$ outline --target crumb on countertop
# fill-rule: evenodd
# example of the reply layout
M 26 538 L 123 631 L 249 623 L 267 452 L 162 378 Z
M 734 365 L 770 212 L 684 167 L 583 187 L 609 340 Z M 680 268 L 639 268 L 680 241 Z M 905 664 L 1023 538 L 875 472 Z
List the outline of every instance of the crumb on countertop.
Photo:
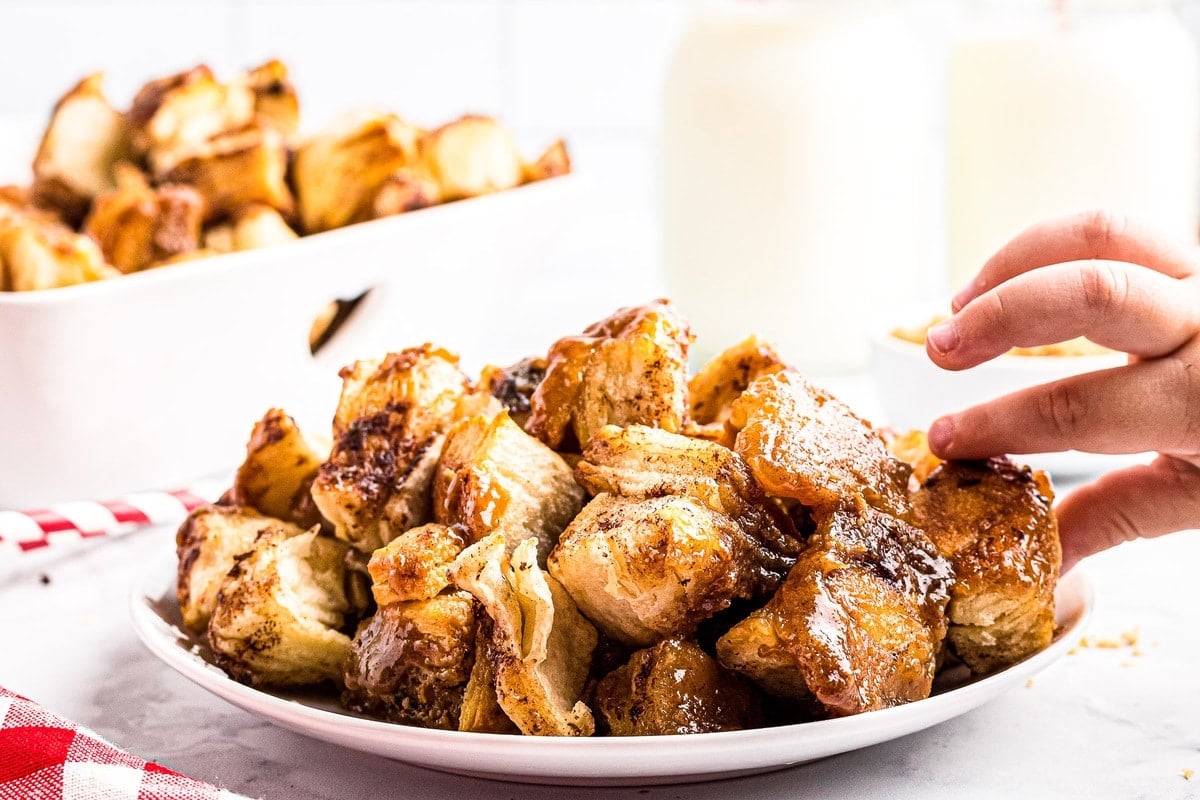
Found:
M 1032 688 L 1034 684 L 1034 680 L 1033 678 L 1029 678 L 1025 683 L 1025 687 L 1028 688 Z
M 1186 780 L 1191 780 L 1195 774 L 1195 770 L 1189 768 L 1185 768 L 1181 770 L 1182 777 Z
M 1145 651 L 1140 647 L 1141 640 L 1140 629 L 1135 627 L 1121 632 L 1118 637 L 1096 637 L 1084 636 L 1080 638 L 1076 646 L 1068 650 L 1068 655 L 1075 655 L 1084 649 L 1098 649 L 1113 650 L 1128 649 L 1130 655 L 1137 657 L 1145 656 Z M 1157 646 L 1157 642 L 1153 642 L 1151 646 Z M 1124 662 L 1121 666 L 1128 666 Z

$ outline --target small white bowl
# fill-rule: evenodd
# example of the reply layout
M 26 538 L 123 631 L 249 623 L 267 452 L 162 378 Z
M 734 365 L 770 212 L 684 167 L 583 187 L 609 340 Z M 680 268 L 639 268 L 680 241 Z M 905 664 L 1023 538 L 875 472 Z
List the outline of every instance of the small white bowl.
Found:
M 898 327 L 915 327 L 932 318 L 932 313 L 922 316 L 917 312 L 872 335 L 871 356 L 871 376 L 883 418 L 880 422 L 900 430 L 919 429 L 926 430 L 935 419 L 945 414 L 958 411 L 1024 388 L 1052 382 L 1069 376 L 1124 365 L 1127 358 L 1123 353 L 1042 356 L 1026 355 L 1003 355 L 976 367 L 956 372 L 943 369 L 930 360 L 923 345 L 899 338 L 891 333 Z M 1015 455 L 1013 459 L 1059 476 L 1082 476 L 1145 460 L 1145 455 L 1111 455 L 1067 451 L 1055 453 Z

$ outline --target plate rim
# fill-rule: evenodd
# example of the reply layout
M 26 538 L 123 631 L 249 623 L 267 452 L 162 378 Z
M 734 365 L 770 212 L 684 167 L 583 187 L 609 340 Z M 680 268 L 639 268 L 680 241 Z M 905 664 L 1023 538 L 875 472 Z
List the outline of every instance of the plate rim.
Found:
M 195 651 L 194 637 L 161 616 L 156 609 L 174 582 L 174 569 L 165 575 L 166 556 L 156 558 L 134 582 L 128 601 L 134 631 L 147 649 L 177 673 L 226 702 L 271 723 L 321 741 L 452 774 L 521 783 L 598 786 L 696 782 L 773 771 L 878 744 L 928 728 L 980 707 L 1053 663 L 1077 643 L 1091 619 L 1095 603 L 1093 583 L 1085 571 L 1077 567 L 1061 577 L 1056 590 L 1056 636 L 1047 648 L 1000 672 L 919 701 L 847 717 L 737 731 L 645 737 L 537 737 L 421 728 L 322 708 L 309 702 L 240 684 Z M 646 738 L 653 738 L 655 758 L 645 758 Z M 513 759 L 515 750 L 532 758 Z

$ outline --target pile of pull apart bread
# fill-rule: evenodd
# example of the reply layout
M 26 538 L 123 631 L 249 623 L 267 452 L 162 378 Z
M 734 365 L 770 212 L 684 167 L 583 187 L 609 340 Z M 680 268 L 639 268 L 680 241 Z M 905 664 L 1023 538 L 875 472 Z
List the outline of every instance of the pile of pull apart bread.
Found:
M 115 108 L 105 96 L 101 74 L 88 76 L 57 102 L 34 159 L 30 186 L 0 186 L 0 291 L 42 290 L 99 280 L 205 256 L 262 247 L 355 223 L 503 190 L 570 172 L 569 156 L 561 140 L 531 163 L 522 157 L 509 130 L 492 118 L 469 115 L 428 131 L 391 113 L 368 111 L 349 113 L 307 136 L 300 135 L 299 99 L 284 64 L 275 60 L 222 82 L 205 66 L 153 80 L 139 90 L 126 111 Z
M 1054 632 L 1053 600 L 1061 556 L 1048 478 L 1002 458 L 976 463 L 938 462 L 918 435 L 891 436 L 809 382 L 754 336 L 729 349 L 688 378 L 689 326 L 668 301 L 624 309 L 551 346 L 546 356 L 486 369 L 476 382 L 460 370 L 456 355 L 429 344 L 346 366 L 329 449 L 314 445 L 282 410 L 271 410 L 254 428 L 234 484 L 220 502 L 194 511 L 178 531 L 178 598 L 186 628 L 205 635 L 216 663 L 237 680 L 262 688 L 334 685 L 348 709 L 387 720 L 440 729 L 544 735 L 645 735 L 722 731 L 856 714 L 925 698 L 945 664 L 986 675 L 1046 647 Z

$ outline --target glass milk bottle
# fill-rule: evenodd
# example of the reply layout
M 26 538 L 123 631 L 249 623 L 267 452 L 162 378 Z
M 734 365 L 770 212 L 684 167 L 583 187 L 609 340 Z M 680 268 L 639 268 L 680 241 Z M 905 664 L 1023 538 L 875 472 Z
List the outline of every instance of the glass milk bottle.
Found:
M 937 241 L 930 227 L 935 185 L 931 77 L 923 47 L 909 32 L 901 3 L 854 0 L 707 3 L 693 17 L 674 56 L 664 87 L 660 150 L 660 179 L 664 267 L 669 291 L 698 332 L 695 354 L 703 359 L 755 332 L 776 345 L 787 360 L 810 373 L 833 373 L 864 368 L 869 356 L 869 336 L 886 308 L 927 295 L 939 272 L 930 255 Z
M 997 0 L 973 3 L 971 19 L 952 47 L 949 68 L 948 149 L 948 219 L 950 279 L 955 290 L 966 284 L 989 257 L 1013 235 L 1042 218 L 1102 207 L 1136 215 L 1185 240 L 1195 240 L 1197 227 L 1197 178 L 1200 173 L 1199 91 L 1195 46 L 1170 2 L 1146 0 Z

